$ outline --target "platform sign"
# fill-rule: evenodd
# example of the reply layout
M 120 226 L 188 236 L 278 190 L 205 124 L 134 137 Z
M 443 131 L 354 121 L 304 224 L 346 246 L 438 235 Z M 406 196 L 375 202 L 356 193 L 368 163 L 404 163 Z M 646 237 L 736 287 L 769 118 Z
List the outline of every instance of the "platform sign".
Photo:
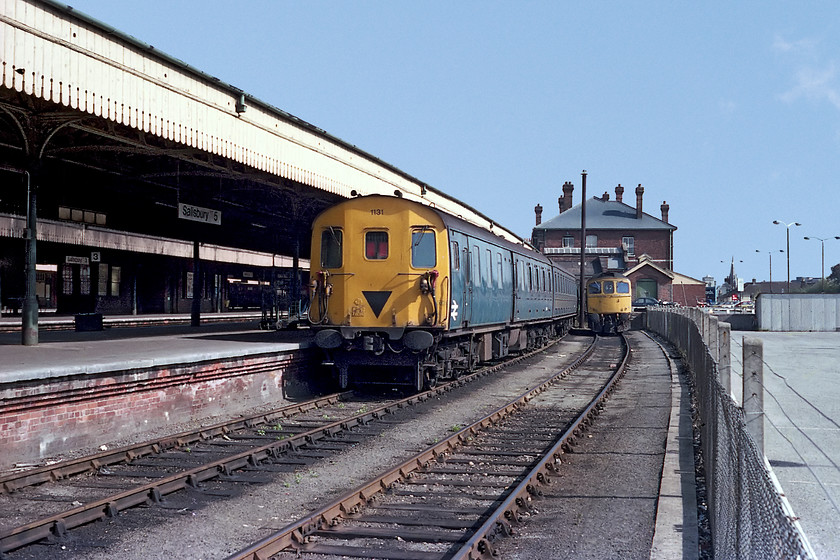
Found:
M 178 212 L 178 217 L 182 219 L 201 222 L 216 225 L 221 225 L 221 211 L 182 203 L 179 203 Z

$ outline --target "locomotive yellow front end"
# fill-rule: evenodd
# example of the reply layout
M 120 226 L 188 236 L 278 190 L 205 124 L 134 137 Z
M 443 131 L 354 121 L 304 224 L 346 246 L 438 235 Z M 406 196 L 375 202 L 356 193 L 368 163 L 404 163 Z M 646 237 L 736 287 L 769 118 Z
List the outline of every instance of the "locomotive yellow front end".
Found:
M 351 199 L 324 211 L 313 223 L 312 246 L 310 320 L 316 333 L 315 344 L 328 352 L 328 362 L 335 366 L 341 387 L 347 387 L 351 383 L 373 383 L 422 385 L 418 364 L 423 355 L 432 348 L 438 335 L 446 327 L 448 294 L 448 249 L 446 231 L 440 216 L 430 207 L 400 198 L 375 195 Z
M 618 273 L 606 273 L 590 279 L 587 285 L 587 315 L 590 328 L 597 333 L 618 333 L 628 329 L 632 306 L 631 285 L 629 279 Z

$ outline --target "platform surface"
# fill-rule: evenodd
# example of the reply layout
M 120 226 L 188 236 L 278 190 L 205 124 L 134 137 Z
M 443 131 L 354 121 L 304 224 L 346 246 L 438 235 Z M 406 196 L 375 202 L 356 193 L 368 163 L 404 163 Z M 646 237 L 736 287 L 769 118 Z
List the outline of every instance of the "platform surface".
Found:
M 43 330 L 39 332 L 39 344 L 30 346 L 22 346 L 20 331 L 0 334 L 0 383 L 27 380 L 45 379 L 61 376 L 122 370 L 202 361 L 283 351 L 293 351 L 308 345 L 309 331 L 305 329 L 290 331 L 275 331 L 259 330 L 259 318 L 246 315 L 236 322 L 214 322 L 210 316 L 198 326 L 163 324 L 163 319 L 170 320 L 174 317 L 168 314 L 155 323 L 155 316 L 149 317 L 149 326 L 120 328 L 115 322 L 119 317 L 110 318 L 103 331 L 79 332 L 72 330 Z M 0 322 L 7 327 L 20 322 L 20 318 L 3 317 Z M 60 321 L 74 321 L 70 318 L 44 318 L 39 324 Z

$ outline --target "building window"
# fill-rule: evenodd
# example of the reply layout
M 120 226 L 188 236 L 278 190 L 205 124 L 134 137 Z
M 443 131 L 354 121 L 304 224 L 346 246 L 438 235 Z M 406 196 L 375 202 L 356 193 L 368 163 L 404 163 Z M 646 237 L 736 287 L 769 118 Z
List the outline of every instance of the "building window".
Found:
M 121 267 L 111 267 L 110 284 L 110 295 L 114 297 L 119 297 L 120 293 L 121 273 Z
M 635 255 L 634 240 L 634 236 L 623 236 L 622 239 L 622 244 L 623 248 L 627 251 L 627 254 L 631 256 Z
M 90 295 L 91 291 L 91 276 L 90 265 L 81 264 L 80 267 L 80 295 Z
M 592 248 L 597 247 L 598 241 L 597 235 L 587 235 L 586 238 L 586 247 L 588 248 Z
M 388 233 L 381 231 L 368 231 L 365 236 L 365 257 L 370 260 L 383 260 L 387 259 L 389 251 L 388 248 Z
M 73 295 L 73 269 L 72 265 L 68 264 L 62 264 L 62 293 L 65 295 Z
M 573 248 L 574 246 L 574 237 L 572 236 L 564 236 L 562 239 L 562 247 L 565 248 Z
M 108 280 L 108 265 L 101 262 L 98 266 L 98 278 L 97 280 L 98 288 L 97 292 L 98 296 L 107 296 Z

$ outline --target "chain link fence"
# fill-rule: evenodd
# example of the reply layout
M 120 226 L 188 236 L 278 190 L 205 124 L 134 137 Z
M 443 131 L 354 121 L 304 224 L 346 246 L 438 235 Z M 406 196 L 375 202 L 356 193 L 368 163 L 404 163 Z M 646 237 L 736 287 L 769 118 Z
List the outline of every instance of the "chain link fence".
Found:
M 774 483 L 764 457 L 747 431 L 743 410 L 731 400 L 727 377 L 721 384 L 718 359 L 721 354 L 717 344 L 729 344 L 729 337 L 722 337 L 716 320 L 700 309 L 647 310 L 646 328 L 665 338 L 680 351 L 694 379 L 695 397 L 699 417 L 696 422 L 699 428 L 706 475 L 709 523 L 712 537 L 714 559 L 790 559 L 815 560 L 814 555 L 802 537 Z M 724 367 L 728 373 L 728 362 Z

